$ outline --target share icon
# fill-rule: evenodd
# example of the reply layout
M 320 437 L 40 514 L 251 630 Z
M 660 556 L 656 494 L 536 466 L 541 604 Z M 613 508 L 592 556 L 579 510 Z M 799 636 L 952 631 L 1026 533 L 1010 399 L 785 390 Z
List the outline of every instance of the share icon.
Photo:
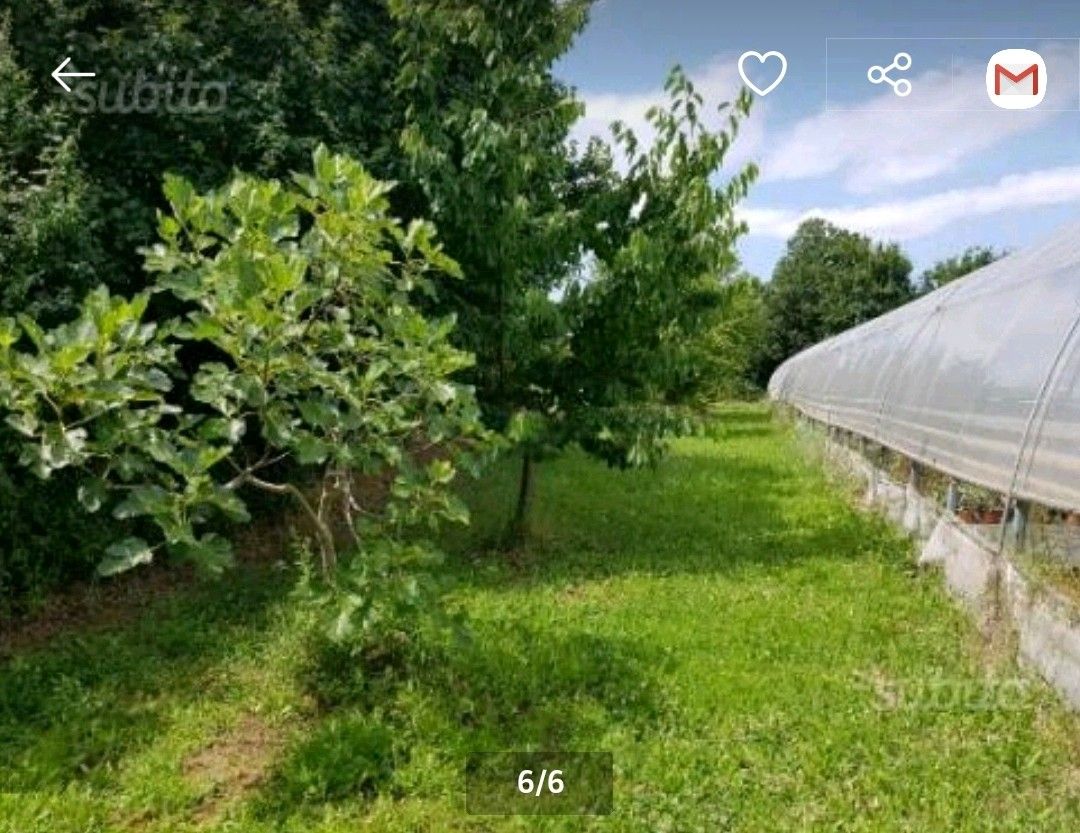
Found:
M 876 65 L 870 67 L 867 74 L 868 80 L 874 84 L 887 83 L 892 86 L 894 93 L 900 97 L 907 97 L 912 91 L 912 83 L 906 79 L 894 79 L 887 74 L 892 70 L 907 71 L 912 65 L 912 59 L 910 53 L 900 52 L 895 55 L 892 63 L 884 67 Z

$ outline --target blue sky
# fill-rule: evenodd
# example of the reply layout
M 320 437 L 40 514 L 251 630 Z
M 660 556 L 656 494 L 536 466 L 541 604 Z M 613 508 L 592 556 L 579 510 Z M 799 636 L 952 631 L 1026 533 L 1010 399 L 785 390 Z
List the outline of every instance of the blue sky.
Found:
M 752 230 L 739 246 L 747 269 L 767 279 L 790 233 L 800 220 L 815 213 L 880 239 L 896 240 L 908 251 L 919 270 L 972 244 L 1018 249 L 1080 214 L 1080 3 L 1073 0 L 847 0 L 792 2 L 705 0 L 599 0 L 587 28 L 556 72 L 577 88 L 588 109 L 576 135 L 602 132 L 617 117 L 647 133 L 642 116 L 649 105 L 662 99 L 661 84 L 672 64 L 682 63 L 712 106 L 729 99 L 739 89 L 738 56 L 748 50 L 783 52 L 788 61 L 787 75 L 775 91 L 757 101 L 729 160 L 732 167 L 753 159 L 763 173 L 741 210 Z M 990 55 L 1005 48 L 1033 48 L 1047 60 L 1047 98 L 1038 108 L 1021 111 L 1000 110 L 987 100 L 983 78 Z M 900 50 L 913 55 L 912 69 L 896 75 L 912 80 L 913 94 L 901 100 L 885 85 L 870 85 L 865 74 L 869 64 L 888 64 Z M 764 86 L 775 62 L 752 74 Z

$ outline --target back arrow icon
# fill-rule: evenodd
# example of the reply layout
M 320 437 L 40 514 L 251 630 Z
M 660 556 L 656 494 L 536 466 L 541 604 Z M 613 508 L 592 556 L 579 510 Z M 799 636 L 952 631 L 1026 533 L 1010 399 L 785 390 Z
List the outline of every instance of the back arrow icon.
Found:
M 70 92 L 72 88 L 62 79 L 73 77 L 94 77 L 97 73 L 89 72 L 61 72 L 70 62 L 72 58 L 68 57 L 51 73 L 51 77 L 55 79 L 64 89 L 65 91 Z

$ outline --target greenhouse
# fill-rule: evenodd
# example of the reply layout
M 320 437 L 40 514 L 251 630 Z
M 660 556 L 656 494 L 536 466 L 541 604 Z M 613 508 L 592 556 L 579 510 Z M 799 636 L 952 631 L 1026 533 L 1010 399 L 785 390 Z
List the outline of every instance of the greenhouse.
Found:
M 769 383 L 769 395 L 813 420 L 869 440 L 950 477 L 999 492 L 1011 500 L 1031 502 L 1062 510 L 1080 509 L 1080 224 L 1071 224 L 1045 242 L 1009 256 L 880 317 L 842 333 L 793 356 L 776 370 Z

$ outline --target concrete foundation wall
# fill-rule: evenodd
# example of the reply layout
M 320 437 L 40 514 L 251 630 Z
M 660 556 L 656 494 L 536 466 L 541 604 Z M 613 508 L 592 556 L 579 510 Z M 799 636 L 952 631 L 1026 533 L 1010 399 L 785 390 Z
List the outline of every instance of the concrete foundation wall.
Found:
M 1012 563 L 1005 561 L 1001 570 L 1001 592 L 1003 605 L 1017 630 L 1019 659 L 1046 679 L 1074 706 L 1080 707 L 1080 612 L 1072 602 L 1047 589 L 1034 590 L 1029 582 Z
M 1080 607 L 1050 588 L 1036 587 L 1007 555 L 999 551 L 999 527 L 962 524 L 917 491 L 913 484 L 896 484 L 855 449 L 829 439 L 826 459 L 831 463 L 866 482 L 865 502 L 907 530 L 919 544 L 919 564 L 941 569 L 949 592 L 972 614 L 985 636 L 992 637 L 1000 630 L 1016 634 L 1018 661 L 1032 669 L 1054 687 L 1069 704 L 1080 710 Z

